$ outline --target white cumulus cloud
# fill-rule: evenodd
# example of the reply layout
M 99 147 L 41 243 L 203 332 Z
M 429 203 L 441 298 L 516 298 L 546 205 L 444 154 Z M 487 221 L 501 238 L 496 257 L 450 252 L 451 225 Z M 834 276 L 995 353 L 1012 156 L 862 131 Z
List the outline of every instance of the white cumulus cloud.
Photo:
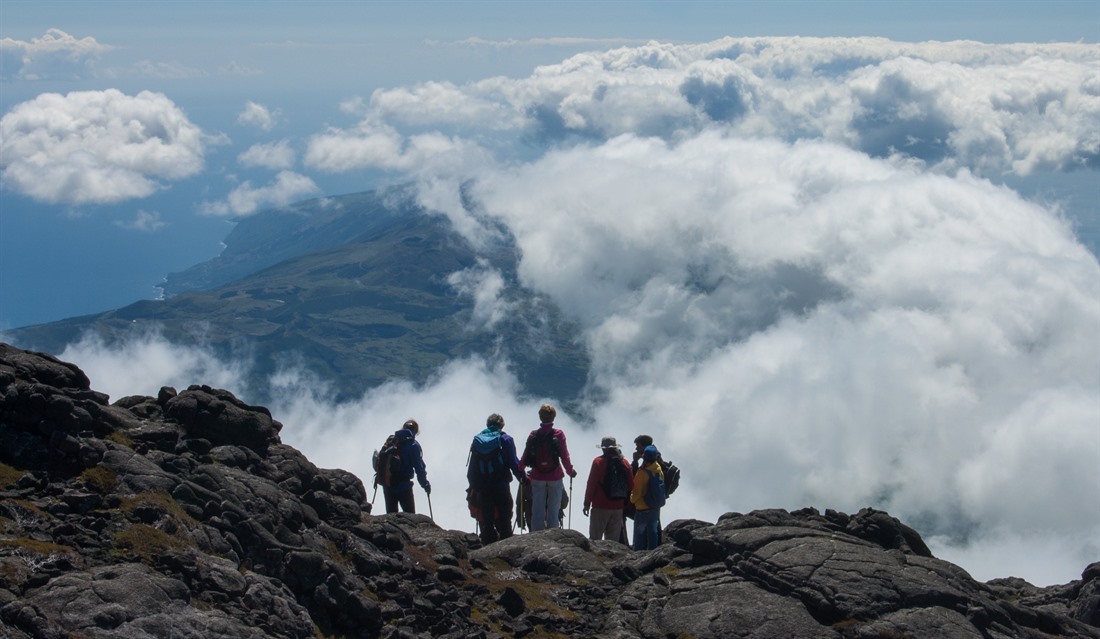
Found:
M 162 94 L 144 91 L 133 97 L 110 88 L 103 91 L 85 91 L 66 94 L 46 93 L 14 107 L 0 119 L 0 177 L 4 186 L 44 202 L 78 204 L 115 202 L 147 196 L 166 186 L 161 180 L 179 179 L 196 174 L 202 169 L 206 136 L 171 100 Z
M 480 260 L 476 266 L 452 273 L 447 276 L 447 282 L 461 294 L 471 297 L 474 302 L 472 317 L 474 323 L 478 328 L 491 329 L 513 310 L 513 303 L 501 298 L 505 288 L 505 282 L 501 273 L 492 267 L 484 260 Z
M 278 111 L 272 111 L 263 105 L 253 101 L 247 101 L 243 110 L 238 115 L 237 122 L 257 127 L 265 131 L 269 131 L 275 127 L 278 122 L 280 115 Z
M 452 174 L 474 164 L 481 164 L 487 161 L 487 154 L 481 147 L 466 140 L 438 132 L 419 133 L 407 136 L 390 126 L 365 123 L 353 130 L 331 129 L 310 138 L 304 160 L 305 164 L 314 169 L 331 172 L 342 172 L 364 169 L 381 169 L 417 173 L 435 172 Z
M 729 38 L 701 44 L 657 43 L 579 54 L 555 65 L 542 66 L 525 78 L 494 77 L 461 85 L 437 82 L 375 91 L 360 110 L 370 126 L 460 131 L 463 137 L 485 143 L 487 136 L 510 134 L 544 146 L 579 140 L 605 140 L 627 133 L 675 141 L 717 127 L 741 136 L 831 140 L 884 158 L 898 153 L 950 172 L 962 167 L 991 176 L 1010 171 L 1023 175 L 1041 169 L 1095 168 L 1100 162 L 1100 82 L 1095 73 L 1100 53 L 1090 44 L 990 45 L 974 42 L 899 43 L 877 38 L 776 38 Z M 353 131 L 335 131 L 325 137 L 364 138 Z
M 320 192 L 319 188 L 309 177 L 284 169 L 278 173 L 272 183 L 264 186 L 254 186 L 248 181 L 244 182 L 231 191 L 224 201 L 204 202 L 201 211 L 206 214 L 224 216 L 246 216 L 254 213 L 264 207 L 281 207 L 303 198 Z
M 283 139 L 276 142 L 253 145 L 238 156 L 238 162 L 247 167 L 259 167 L 271 169 L 290 169 L 295 163 L 295 153 L 288 140 Z
M 125 229 L 151 233 L 161 229 L 167 225 L 159 212 L 151 211 L 139 210 L 132 219 L 116 221 L 116 225 Z
M 221 359 L 210 350 L 200 346 L 175 344 L 168 341 L 155 329 L 146 332 L 136 331 L 123 343 L 109 344 L 93 334 L 87 334 L 68 346 L 59 356 L 63 360 L 77 363 L 89 378 L 93 389 L 108 394 L 113 401 L 125 396 L 140 395 L 156 396 L 161 387 L 168 385 L 182 390 L 193 384 L 202 384 L 227 389 L 242 396 L 247 390 L 237 385 L 247 372 L 247 364 Z
M 32 38 L 30 42 L 6 38 L 0 39 L 0 80 L 76 80 L 92 75 L 92 66 L 98 58 L 113 47 L 95 41 L 92 37 L 77 38 L 59 29 L 51 28 L 41 38 Z

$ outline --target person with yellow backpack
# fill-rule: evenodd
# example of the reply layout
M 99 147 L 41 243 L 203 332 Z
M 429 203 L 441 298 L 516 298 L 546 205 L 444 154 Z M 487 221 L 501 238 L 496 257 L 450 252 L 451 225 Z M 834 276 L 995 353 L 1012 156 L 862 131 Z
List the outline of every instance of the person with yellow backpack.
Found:
M 634 518 L 634 551 L 655 549 L 660 541 L 660 510 L 666 499 L 664 476 L 659 460 L 659 453 L 656 447 L 651 444 L 644 448 L 640 464 L 634 479 L 634 484 L 630 500 L 635 509 Z

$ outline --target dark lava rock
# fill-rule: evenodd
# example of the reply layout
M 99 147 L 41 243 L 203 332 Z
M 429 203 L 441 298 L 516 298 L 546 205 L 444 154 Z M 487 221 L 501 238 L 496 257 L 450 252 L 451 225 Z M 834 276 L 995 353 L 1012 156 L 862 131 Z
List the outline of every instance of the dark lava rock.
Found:
M 197 385 L 180 392 L 164 387 L 156 398 L 130 395 L 110 405 L 76 366 L 0 343 L 0 638 L 119 638 L 505 637 L 546 636 L 645 638 L 981 638 L 1100 637 L 1100 563 L 1086 567 L 1081 580 L 1042 589 L 1015 578 L 978 583 L 956 565 L 934 558 L 918 533 L 885 512 L 865 508 L 857 513 L 769 510 L 724 515 L 715 523 L 683 519 L 667 525 L 662 546 L 638 553 L 614 542 L 591 541 L 573 530 L 550 530 L 516 536 L 485 546 L 472 533 L 441 529 L 423 514 L 372 515 L 363 482 L 347 471 L 318 468 L 278 438 L 281 426 L 265 408 L 249 406 L 226 391 Z

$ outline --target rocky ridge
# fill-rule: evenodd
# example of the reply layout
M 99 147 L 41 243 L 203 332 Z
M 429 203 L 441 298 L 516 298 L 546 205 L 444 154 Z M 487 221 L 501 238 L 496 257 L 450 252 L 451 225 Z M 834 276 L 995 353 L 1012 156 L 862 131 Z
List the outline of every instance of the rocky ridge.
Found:
M 768 510 L 724 515 L 716 523 L 679 519 L 665 528 L 665 542 L 655 551 L 636 553 L 612 542 L 592 542 L 576 531 L 556 530 L 518 536 L 483 547 L 472 533 L 440 529 L 425 515 L 372 515 L 363 482 L 347 471 L 318 468 L 278 438 L 281 426 L 265 408 L 245 404 L 228 392 L 204 386 L 108 401 L 78 368 L 51 357 L 0 344 L 0 638 L 471 637 L 818 637 L 827 638 L 916 637 L 1100 637 L 1100 564 L 1088 565 L 1079 581 L 1041 589 L 1013 577 L 980 584 L 956 565 L 934 558 L 917 533 L 883 511 L 835 512 Z

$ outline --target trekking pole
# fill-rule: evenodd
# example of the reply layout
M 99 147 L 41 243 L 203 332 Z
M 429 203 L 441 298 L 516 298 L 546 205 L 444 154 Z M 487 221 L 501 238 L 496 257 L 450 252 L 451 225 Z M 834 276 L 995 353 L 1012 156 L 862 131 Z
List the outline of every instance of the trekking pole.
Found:
M 373 507 L 377 494 L 378 489 L 378 485 L 376 482 L 374 485 L 374 491 L 370 502 Z
M 574 477 L 570 476 L 569 489 L 569 507 L 568 520 L 569 524 L 568 527 L 572 530 L 571 521 L 571 517 L 573 502 L 573 478 Z
M 515 534 L 516 524 L 518 520 L 518 516 L 512 523 L 512 533 Z M 520 482 L 519 487 L 519 495 L 520 499 L 519 500 L 522 504 L 522 482 Z M 517 512 L 521 509 L 516 507 Z
M 517 514 L 516 518 L 516 522 L 519 526 L 521 533 L 526 529 L 526 526 L 524 516 L 524 504 L 523 489 L 524 485 L 523 481 L 520 481 L 516 509 Z
M 434 522 L 434 514 L 432 510 L 432 504 L 431 500 L 430 493 L 426 493 L 429 506 L 429 512 L 431 520 Z

